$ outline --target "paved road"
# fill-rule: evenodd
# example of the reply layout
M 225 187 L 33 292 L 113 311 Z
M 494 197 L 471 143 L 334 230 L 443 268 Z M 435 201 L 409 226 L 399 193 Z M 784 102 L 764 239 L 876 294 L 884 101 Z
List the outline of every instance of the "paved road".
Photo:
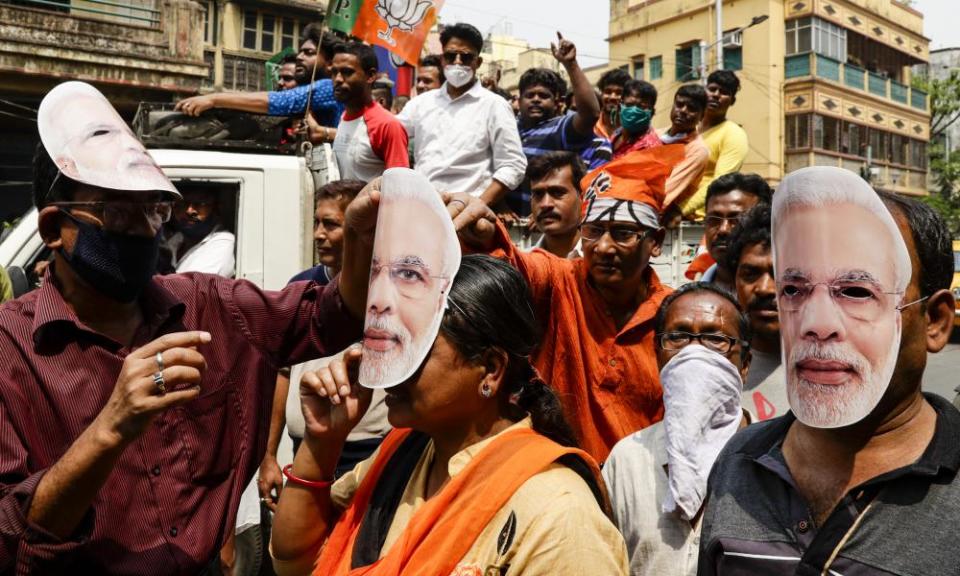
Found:
M 948 346 L 938 354 L 929 355 L 926 369 L 924 375 L 924 390 L 937 393 L 952 401 L 956 394 L 954 390 L 960 383 L 960 339 L 956 335 Z

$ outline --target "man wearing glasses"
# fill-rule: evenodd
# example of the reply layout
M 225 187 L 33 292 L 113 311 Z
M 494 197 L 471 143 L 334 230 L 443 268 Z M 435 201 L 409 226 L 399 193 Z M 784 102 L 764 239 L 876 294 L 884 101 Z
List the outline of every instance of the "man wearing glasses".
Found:
M 665 298 L 656 316 L 657 361 L 664 390 L 664 420 L 631 435 L 617 443 L 603 469 L 615 521 L 626 541 L 632 576 L 657 576 L 665 574 L 692 576 L 696 574 L 701 511 L 710 468 L 722 448 L 736 430 L 748 423 L 750 419 L 740 403 L 740 393 L 750 365 L 749 322 L 732 293 L 714 284 L 695 282 L 683 286 Z
M 583 258 L 564 259 L 539 249 L 525 254 L 514 247 L 505 228 L 501 226 L 487 239 L 462 238 L 495 256 L 505 256 L 525 275 L 544 326 L 544 341 L 534 357 L 534 365 L 558 395 L 581 446 L 597 460 L 603 462 L 616 441 L 661 419 L 664 414 L 654 344 L 654 317 L 660 304 L 671 290 L 661 283 L 648 261 L 659 253 L 665 232 L 659 225 L 658 213 L 664 194 L 663 185 L 673 166 L 683 158 L 683 145 L 671 145 L 640 151 L 588 174 L 583 181 L 586 197 L 581 231 Z
M 920 392 L 927 354 L 939 352 L 948 342 L 955 305 L 951 292 L 951 244 L 948 230 L 934 210 L 909 199 L 880 195 L 855 173 L 835 167 L 813 167 L 795 171 L 784 178 L 772 203 L 772 239 L 789 414 L 745 428 L 730 440 L 713 467 L 703 523 L 698 574 L 953 574 L 960 563 L 954 527 L 960 519 L 960 482 L 956 481 L 960 466 L 960 413 L 940 396 Z
M 424 175 L 439 192 L 466 193 L 480 198 L 489 205 L 494 205 L 522 182 L 527 162 L 523 151 L 515 117 L 509 103 L 498 95 L 482 87 L 475 74 L 483 61 L 479 54 L 483 46 L 483 35 L 470 24 L 459 23 L 444 27 L 440 37 L 445 81 L 442 87 L 419 95 L 407 104 L 397 118 L 403 123 L 413 144 L 415 170 Z
M 41 103 L 37 117 L 41 143 L 35 159 L 34 195 L 41 238 L 55 256 L 41 287 L 0 310 L 0 343 L 5 357 L 0 370 L 0 438 L 1 515 L 0 573 L 55 574 L 68 570 L 86 574 L 201 574 L 219 562 L 218 551 L 234 526 L 241 493 L 264 456 L 276 367 L 334 353 L 360 337 L 373 223 L 355 217 L 346 224 L 343 267 L 338 279 L 326 287 L 296 282 L 281 292 L 264 292 L 249 283 L 205 274 L 155 276 L 161 228 L 171 217 L 173 201 L 182 198 L 102 94 L 85 82 L 68 82 L 54 88 Z
M 717 283 L 730 290 L 734 289 L 734 271 L 726 269 L 727 254 L 732 234 L 737 228 L 740 217 L 758 203 L 770 203 L 772 191 L 764 179 L 756 174 L 731 173 L 715 179 L 707 189 L 705 228 L 705 241 L 707 250 L 713 263 L 702 276 L 701 281 Z

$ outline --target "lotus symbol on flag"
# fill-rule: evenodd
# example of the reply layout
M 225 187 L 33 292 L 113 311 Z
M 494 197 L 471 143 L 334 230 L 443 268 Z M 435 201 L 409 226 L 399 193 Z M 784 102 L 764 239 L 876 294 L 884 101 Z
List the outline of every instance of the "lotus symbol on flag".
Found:
M 385 21 L 388 27 L 385 31 L 378 31 L 377 35 L 391 46 L 395 46 L 396 42 L 392 37 L 392 30 L 397 29 L 404 31 L 411 31 L 422 22 L 428 10 L 433 4 L 432 0 L 378 0 L 375 9 L 377 14 Z

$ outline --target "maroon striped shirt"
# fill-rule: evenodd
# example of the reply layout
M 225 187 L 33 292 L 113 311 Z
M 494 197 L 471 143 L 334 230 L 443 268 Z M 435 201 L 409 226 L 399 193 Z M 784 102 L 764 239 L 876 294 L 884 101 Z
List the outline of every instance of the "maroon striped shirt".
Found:
M 0 308 L 0 574 L 56 574 L 68 565 L 71 574 L 194 574 L 206 567 L 234 526 L 241 493 L 257 468 L 265 452 L 276 368 L 339 351 L 361 336 L 362 322 L 350 317 L 340 298 L 337 281 L 323 288 L 312 283 L 293 283 L 281 292 L 266 292 L 245 281 L 233 281 L 203 273 L 157 277 L 141 297 L 146 321 L 135 338 L 136 348 L 163 334 L 186 330 L 205 330 L 212 334 L 212 342 L 200 348 L 208 364 L 199 399 L 161 414 L 142 437 L 127 448 L 75 534 L 63 542 L 26 520 L 33 491 L 41 478 L 99 413 L 113 390 L 124 358 L 131 350 L 84 326 L 67 306 L 49 275 L 42 288 Z

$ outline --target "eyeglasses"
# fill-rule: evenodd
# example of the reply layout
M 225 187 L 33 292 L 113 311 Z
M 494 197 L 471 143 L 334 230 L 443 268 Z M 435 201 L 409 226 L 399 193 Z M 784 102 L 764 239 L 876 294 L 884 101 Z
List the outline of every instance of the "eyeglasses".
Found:
M 695 341 L 699 343 L 704 347 L 724 355 L 729 354 L 734 347 L 741 341 L 733 337 L 718 333 L 692 333 L 680 331 L 672 331 L 657 334 L 657 342 L 661 349 L 668 351 L 675 351 L 680 350 L 689 345 Z
M 125 230 L 138 223 L 139 219 L 146 218 L 152 226 L 158 227 L 169 221 L 172 213 L 173 205 L 171 200 L 146 202 L 124 201 L 56 202 L 50 205 L 68 210 L 81 209 L 100 220 L 104 228 L 111 230 Z
M 721 228 L 724 224 L 729 223 L 733 226 L 737 225 L 742 215 L 738 214 L 739 215 L 724 217 L 725 216 L 707 215 L 705 218 L 705 226 L 709 228 Z
M 903 293 L 883 291 L 880 286 L 872 282 L 838 282 L 832 283 L 824 282 L 814 283 L 804 282 L 782 281 L 777 283 L 778 297 L 780 309 L 786 312 L 796 312 L 801 310 L 809 301 L 815 290 L 821 285 L 826 288 L 832 301 L 847 317 L 868 322 L 876 321 L 889 311 L 901 311 L 905 308 L 925 300 L 925 298 L 897 306 L 894 301 Z
M 281 75 L 280 77 L 279 75 L 279 80 L 285 82 L 291 82 L 296 80 L 296 77 L 292 75 Z
M 604 234 L 609 232 L 611 239 L 617 244 L 625 248 L 629 248 L 634 246 L 646 238 L 649 233 L 654 231 L 651 229 L 639 229 L 623 226 L 612 226 L 608 227 L 597 224 L 584 224 L 580 226 L 581 237 L 588 242 L 595 242 L 600 240 Z
M 420 299 L 428 295 L 435 286 L 435 280 L 446 279 L 446 276 L 438 276 L 430 275 L 428 270 L 424 265 L 403 263 L 371 265 L 370 285 L 372 286 L 383 270 L 387 268 L 390 280 L 402 296 L 411 299 Z
M 473 63 L 477 56 L 472 53 L 462 52 L 448 51 L 443 53 L 443 58 L 446 63 L 450 64 L 454 64 L 458 57 L 463 65 L 469 66 Z

